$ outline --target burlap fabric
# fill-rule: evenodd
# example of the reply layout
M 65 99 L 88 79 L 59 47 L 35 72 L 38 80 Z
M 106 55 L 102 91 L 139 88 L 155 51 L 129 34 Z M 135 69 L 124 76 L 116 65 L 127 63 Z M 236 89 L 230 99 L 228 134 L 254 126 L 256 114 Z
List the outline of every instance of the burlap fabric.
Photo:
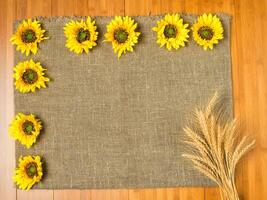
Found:
M 211 51 L 205 51 L 191 39 L 185 48 L 170 52 L 156 44 L 156 33 L 151 30 L 162 16 L 140 17 L 134 17 L 138 24 L 141 35 L 139 42 L 134 48 L 134 52 L 125 54 L 118 60 L 112 49 L 111 43 L 102 43 L 106 24 L 112 19 L 108 17 L 94 17 L 100 33 L 98 44 L 89 54 L 77 55 L 69 51 L 65 46 L 65 37 L 63 31 L 64 24 L 72 19 L 81 19 L 73 17 L 63 17 L 47 19 L 40 18 L 50 38 L 41 44 L 37 56 L 26 57 L 19 52 L 15 52 L 15 63 L 31 58 L 42 63 L 47 70 L 47 75 L 52 79 L 47 89 L 41 89 L 35 93 L 23 94 L 15 91 L 15 112 L 34 113 L 43 121 L 44 129 L 36 144 L 28 150 L 18 143 L 16 145 L 16 158 L 22 155 L 39 155 L 43 157 L 46 172 L 43 181 L 34 187 L 43 189 L 88 188 L 134 188 L 188 186 L 208 186 L 213 184 L 193 168 L 190 162 L 180 156 L 186 150 L 183 141 L 183 129 L 190 111 L 205 102 L 218 89 L 226 95 L 230 104 L 232 96 L 231 81 L 230 37 L 230 17 L 225 15 L 219 15 L 222 20 L 225 31 L 223 40 Z M 197 17 L 191 15 L 183 15 L 184 20 L 191 24 Z

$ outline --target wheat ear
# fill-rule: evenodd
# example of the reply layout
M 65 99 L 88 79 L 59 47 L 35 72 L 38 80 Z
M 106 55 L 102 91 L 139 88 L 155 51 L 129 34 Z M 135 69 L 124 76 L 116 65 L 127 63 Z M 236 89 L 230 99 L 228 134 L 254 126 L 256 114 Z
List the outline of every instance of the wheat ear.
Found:
M 219 94 L 216 92 L 207 105 L 205 109 L 196 109 L 193 118 L 192 123 L 184 128 L 184 131 L 187 136 L 187 140 L 185 142 L 191 149 L 191 153 L 186 153 L 182 155 L 192 161 L 195 168 L 219 185 L 221 193 L 221 198 L 224 200 L 240 200 L 235 185 L 235 172 L 236 166 L 242 157 L 252 149 L 255 144 L 255 140 L 250 140 L 246 135 L 239 140 L 238 133 L 240 132 L 237 125 L 237 120 L 235 119 L 226 120 L 221 117 L 224 110 L 221 108 L 216 108 L 219 101 Z

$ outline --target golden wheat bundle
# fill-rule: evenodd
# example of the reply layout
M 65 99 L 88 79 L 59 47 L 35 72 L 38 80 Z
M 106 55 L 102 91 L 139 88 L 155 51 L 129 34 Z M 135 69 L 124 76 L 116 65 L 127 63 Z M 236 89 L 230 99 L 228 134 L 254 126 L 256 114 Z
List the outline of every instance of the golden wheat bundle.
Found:
M 225 111 L 219 102 L 219 96 L 217 91 L 204 109 L 196 109 L 191 122 L 184 130 L 187 136 L 186 142 L 190 147 L 190 153 L 183 154 L 183 156 L 189 159 L 193 162 L 195 168 L 219 185 L 221 193 L 221 198 L 224 200 L 239 200 L 238 192 L 237 192 L 235 184 L 235 173 L 236 165 L 244 155 L 252 149 L 255 143 L 255 140 L 250 140 L 247 136 L 239 137 L 240 130 L 236 119 L 229 117 L 227 120 L 224 115 Z

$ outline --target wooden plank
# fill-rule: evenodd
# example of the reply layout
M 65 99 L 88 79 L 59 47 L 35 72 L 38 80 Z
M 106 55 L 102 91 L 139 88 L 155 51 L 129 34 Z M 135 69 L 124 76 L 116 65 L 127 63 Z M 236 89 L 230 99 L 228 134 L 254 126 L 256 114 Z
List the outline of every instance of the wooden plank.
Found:
M 54 200 L 89 200 L 93 199 L 91 197 L 91 193 L 86 190 L 54 190 Z
M 33 0 L 15 0 L 15 12 L 14 10 L 15 19 L 22 19 L 29 18 L 37 16 L 51 16 L 51 0 L 37 0 L 39 1 Z M 34 200 L 36 199 L 53 200 L 53 190 L 33 190 L 27 191 L 17 190 L 17 200 Z M 8 58 L 12 60 L 12 57 Z
M 15 0 L 16 3 L 15 8 L 15 15 L 16 19 L 22 19 L 34 17 L 39 16 L 51 16 L 51 1 L 53 0 L 37 0 L 39 1 L 33 0 Z
M 145 6 L 142 0 L 130 1 L 132 0 L 125 0 L 125 15 L 153 15 L 162 14 L 170 12 L 185 12 L 185 1 L 161 0 L 147 0 Z M 169 189 L 137 190 L 129 190 L 129 199 L 165 199 L 169 200 L 180 199 L 180 200 L 193 199 L 204 200 L 204 189 L 202 188 L 193 189 L 193 194 L 192 189 L 178 188 L 167 188 Z
M 220 0 L 216 0 L 211 3 L 207 1 L 196 1 L 192 0 L 194 1 L 186 1 L 185 7 L 185 12 L 190 13 L 200 14 L 209 12 L 214 13 L 219 12 L 226 13 L 232 15 L 233 13 L 233 8 L 234 4 L 232 0 L 224 0 L 226 1 Z M 215 200 L 220 199 L 220 193 L 218 188 L 205 188 L 204 191 L 205 195 L 204 196 L 205 200 Z M 234 52 L 233 48 L 236 46 L 232 46 L 232 58 L 234 59 Z M 233 44 L 233 41 L 235 37 L 234 38 L 232 34 L 231 40 L 231 44 Z M 241 179 L 243 177 L 240 177 L 240 181 Z
M 113 1 L 105 0 L 53 0 L 52 8 L 52 12 L 53 16 L 85 16 L 89 15 L 94 16 L 106 16 L 119 15 L 123 15 L 124 13 L 124 0 L 117 0 Z
M 83 15 L 87 15 L 89 10 L 88 4 L 88 0 L 80 0 L 82 1 L 74 0 L 53 0 L 51 7 L 52 11 L 52 16 L 68 16 Z M 75 189 L 71 190 L 54 190 L 54 200 L 90 200 L 91 198 L 91 191 L 89 190 L 78 190 Z
M 179 196 L 181 200 L 204 200 L 205 197 L 204 192 L 204 188 L 200 187 L 195 187 L 197 188 L 180 188 L 180 196 Z
M 176 199 L 183 200 L 204 200 L 204 188 L 159 188 L 157 189 L 137 189 L 129 190 L 129 200 L 178 200 Z
M 221 198 L 219 189 L 217 188 L 205 188 L 205 200 L 219 200 Z
M 12 141 L 8 135 L 8 128 L 11 118 L 12 120 L 14 110 L 13 109 L 13 95 L 12 72 L 13 60 L 10 58 L 13 58 L 13 50 L 10 44 L 9 39 L 12 33 L 12 26 L 13 16 L 14 0 L 8 0 L 4 1 L 0 1 L 0 67 L 0 104 L 0 161 L 0 193 L 1 199 L 16 200 L 16 190 L 13 184 L 12 179 L 13 174 L 15 166 L 15 156 L 14 141 Z
M 91 195 L 92 199 L 98 199 L 96 200 L 105 199 L 110 199 L 110 195 L 108 190 L 91 190 Z
M 93 16 L 100 15 L 98 16 L 113 15 L 124 15 L 124 1 L 122 0 L 111 1 L 107 0 L 53 0 L 52 9 L 52 15 L 55 16 L 89 16 L 87 15 Z M 66 200 L 70 198 L 73 199 L 79 199 L 83 200 L 92 199 L 105 199 L 110 200 L 114 199 L 118 200 L 123 199 L 128 200 L 128 191 L 126 190 L 67 190 L 55 190 L 54 193 L 54 200 Z
M 212 3 L 206 1 L 198 2 L 196 5 L 196 1 L 186 1 L 187 3 L 185 6 L 185 11 L 188 12 L 196 13 L 200 14 L 206 12 L 220 12 L 227 13 L 233 16 L 233 20 L 231 30 L 231 51 L 232 57 L 233 81 L 233 85 L 234 91 L 239 91 L 235 89 L 236 87 L 236 81 L 239 75 L 238 76 L 235 72 L 237 68 L 236 65 L 236 61 L 238 56 L 238 52 L 236 47 L 236 43 L 237 35 L 236 36 L 237 29 L 236 24 L 235 22 L 236 18 L 234 15 L 234 1 L 230 0 L 223 1 L 219 0 L 217 0 Z M 217 199 L 219 198 L 219 194 L 218 189 L 214 189 L 206 188 L 205 191 L 205 199 Z M 242 168 L 239 168 L 239 170 L 237 173 L 238 178 L 237 183 L 239 191 L 243 192 L 242 191 L 242 185 L 243 181 L 242 176 Z M 238 95 L 238 94 L 234 93 L 234 99 L 236 99 Z M 234 101 L 235 103 L 234 107 L 236 107 L 236 101 Z M 238 109 L 234 112 L 237 114 Z
M 163 200 L 161 199 L 168 200 L 173 200 L 180 199 L 180 189 L 174 188 L 163 188 L 161 189 L 156 189 L 156 196 L 155 200 Z
M 155 200 L 156 196 L 156 189 L 133 189 L 129 190 L 129 200 Z
M 129 193 L 127 189 L 120 189 L 118 190 L 109 190 L 110 192 L 110 200 L 128 200 L 129 197 L 128 194 Z M 92 195 L 93 197 L 94 193 L 92 190 Z
M 69 16 L 80 15 L 84 15 L 88 14 L 89 5 L 88 4 L 88 0 L 53 0 L 52 9 L 52 15 L 55 16 L 63 16 L 67 15 Z
M 128 16 L 137 15 L 148 15 L 150 14 L 151 6 L 151 1 L 149 0 L 137 0 L 133 1 L 129 0 L 125 0 L 125 15 L 130 15 Z
M 147 1 L 139 0 L 133 1 L 129 0 L 125 0 L 125 15 L 146 15 L 161 14 L 167 12 L 168 12 L 169 6 L 168 9 L 167 9 L 163 7 L 163 3 L 165 5 L 169 5 L 170 1 L 165 2 L 157 0 L 145 0 Z M 179 198 L 179 188 L 171 188 L 169 189 L 147 189 L 129 190 L 129 200 L 144 200 L 163 199 L 170 200 Z
M 53 200 L 53 190 L 31 190 L 27 191 L 21 190 L 17 190 L 17 200 L 34 200 L 38 199 L 39 200 Z
M 92 200 L 99 200 L 103 199 L 112 200 L 128 200 L 128 190 L 126 189 L 117 190 L 119 189 L 112 190 L 110 189 L 108 190 L 91 190 L 91 196 Z
M 185 0 L 176 1 L 170 0 L 137 0 L 133 1 L 129 0 L 125 0 L 125 11 L 126 15 L 148 15 L 152 14 L 152 15 L 169 13 L 170 12 L 180 12 L 178 13 L 184 12 L 185 4 Z
M 246 134 L 250 134 L 257 139 L 257 147 L 242 163 L 242 179 L 238 178 L 239 191 L 243 199 L 267 199 L 267 194 L 266 189 L 262 189 L 265 181 L 263 177 L 267 175 L 266 171 L 267 163 L 263 158 L 265 154 L 264 152 L 266 148 L 264 145 L 266 141 L 266 133 L 265 129 L 267 120 L 267 116 L 262 114 L 266 108 L 266 103 L 267 97 L 265 88 L 267 81 L 267 73 L 266 69 L 267 59 L 264 52 L 266 49 L 267 40 L 264 36 L 267 30 L 263 23 L 266 23 L 266 1 L 261 1 L 235 0 L 234 19 L 235 26 L 237 57 L 233 58 L 236 60 L 235 67 L 233 68 L 234 80 L 234 91 L 236 94 L 235 108 L 237 116 L 241 119 L 244 124 L 244 129 Z

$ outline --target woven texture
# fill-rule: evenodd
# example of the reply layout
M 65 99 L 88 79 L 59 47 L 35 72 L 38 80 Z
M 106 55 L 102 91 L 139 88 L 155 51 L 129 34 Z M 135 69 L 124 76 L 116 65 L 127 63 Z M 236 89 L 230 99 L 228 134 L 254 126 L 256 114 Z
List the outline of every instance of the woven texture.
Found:
M 223 91 L 231 109 L 232 94 L 231 83 L 230 34 L 230 16 L 220 15 L 225 31 L 225 38 L 211 51 L 205 51 L 191 39 L 185 48 L 170 52 L 156 44 L 156 33 L 151 30 L 162 16 L 140 17 L 134 17 L 139 26 L 139 30 L 142 34 L 134 52 L 125 54 L 118 60 L 112 49 L 111 44 L 102 42 L 106 24 L 112 19 L 108 17 L 95 17 L 100 35 L 97 46 L 89 54 L 77 55 L 69 51 L 65 46 L 64 25 L 71 19 L 81 19 L 73 17 L 63 17 L 47 19 L 40 18 L 50 38 L 40 44 L 39 54 L 27 58 L 19 52 L 15 52 L 15 63 L 31 58 L 40 62 L 47 70 L 47 76 L 52 79 L 47 88 L 39 90 L 35 93 L 23 94 L 15 91 L 15 112 L 34 113 L 43 121 L 44 129 L 37 142 L 32 148 L 28 150 L 16 142 L 16 158 L 22 155 L 39 155 L 44 158 L 46 174 L 42 182 L 38 184 L 33 188 L 52 189 L 77 188 L 137 188 L 187 186 L 209 186 L 213 184 L 193 168 L 190 162 L 181 157 L 182 153 L 186 151 L 183 141 L 184 134 L 182 129 L 185 125 L 187 117 L 196 106 L 201 105 L 217 90 Z M 184 20 L 191 24 L 197 17 L 192 15 L 183 15 Z

